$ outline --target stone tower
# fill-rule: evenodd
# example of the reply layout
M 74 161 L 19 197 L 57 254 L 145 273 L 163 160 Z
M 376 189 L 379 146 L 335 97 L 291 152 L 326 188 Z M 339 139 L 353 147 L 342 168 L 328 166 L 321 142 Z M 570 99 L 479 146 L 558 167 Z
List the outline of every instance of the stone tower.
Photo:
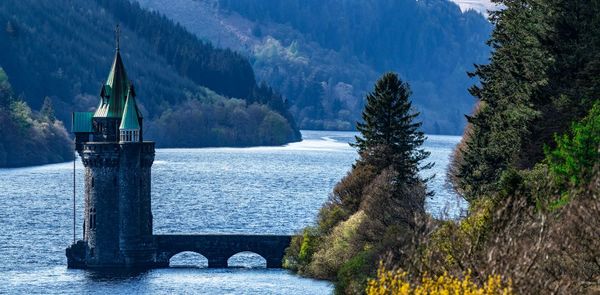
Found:
M 143 118 L 136 101 L 136 94 L 132 84 L 128 79 L 119 50 L 117 34 L 117 47 L 111 70 L 100 91 L 100 100 L 95 112 L 73 112 L 73 131 L 75 135 L 75 146 L 84 166 L 84 189 L 83 238 L 65 249 L 69 268 L 95 269 L 110 268 L 149 268 L 168 267 L 170 259 L 178 253 L 189 251 L 204 254 L 208 260 L 208 267 L 227 267 L 229 257 L 241 252 L 251 251 L 264 257 L 268 268 L 281 268 L 284 254 L 292 239 L 289 235 L 214 234 L 204 235 L 153 235 L 151 204 L 151 169 L 155 153 L 154 142 L 143 141 Z
M 141 267 L 153 267 L 156 260 L 156 251 L 152 234 L 151 191 L 151 168 L 155 155 L 154 142 L 143 141 L 143 119 L 136 102 L 136 95 L 132 83 L 128 80 L 117 43 L 117 48 L 110 73 L 100 92 L 100 99 L 96 112 L 73 112 L 73 131 L 75 135 L 76 149 L 82 160 L 85 170 L 84 175 L 85 189 L 84 196 L 85 202 L 83 230 L 83 240 L 77 242 L 67 249 L 68 266 L 74 268 Z

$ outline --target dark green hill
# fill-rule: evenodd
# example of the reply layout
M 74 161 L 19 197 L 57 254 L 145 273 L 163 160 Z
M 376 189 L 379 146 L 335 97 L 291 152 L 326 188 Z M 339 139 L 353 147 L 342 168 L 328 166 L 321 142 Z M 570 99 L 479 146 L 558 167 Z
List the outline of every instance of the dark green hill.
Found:
M 484 44 L 491 31 L 491 26 L 480 14 L 473 12 L 462 13 L 457 5 L 447 0 L 367 0 L 359 1 L 337 0 L 219 0 L 220 8 L 233 11 L 260 24 L 284 24 L 301 33 L 304 40 L 298 41 L 307 44 L 312 42 L 327 50 L 340 53 L 342 63 L 336 66 L 341 70 L 351 61 L 370 67 L 377 74 L 365 85 L 371 85 L 378 74 L 388 71 L 396 71 L 413 86 L 415 104 L 423 113 L 424 128 L 427 132 L 459 134 L 466 123 L 462 115 L 471 112 L 474 100 L 466 90 L 472 83 L 465 73 L 473 69 L 473 64 L 485 61 L 490 51 Z M 331 119 L 339 117 L 340 111 L 348 110 L 359 115 L 362 101 L 353 108 L 341 98 L 323 106 L 322 101 L 331 100 L 329 89 L 314 89 L 321 99 L 314 103 L 304 103 L 314 98 L 303 96 L 292 96 L 295 105 L 321 109 L 321 119 Z M 284 44 L 294 41 L 279 35 Z M 361 89 L 362 94 L 372 89 Z
M 367 0 L 363 1 L 333 0 L 136 0 L 145 8 L 158 11 L 181 24 L 200 37 L 220 45 L 232 48 L 249 56 L 258 79 L 266 81 L 290 100 L 291 110 L 302 129 L 351 129 L 360 118 L 365 96 L 381 73 L 395 71 L 413 87 L 415 105 L 421 112 L 425 131 L 431 133 L 460 134 L 465 124 L 464 115 L 472 111 L 474 101 L 466 89 L 473 83 L 465 72 L 474 70 L 473 63 L 486 63 L 490 50 L 485 44 L 493 26 L 481 15 L 472 11 L 462 12 L 457 5 L 447 0 Z
M 120 22 L 122 30 L 121 50 L 128 73 L 136 86 L 143 113 L 149 120 L 149 138 L 174 146 L 180 145 L 168 137 L 201 127 L 207 134 L 203 138 L 190 138 L 185 146 L 232 146 L 266 144 L 280 144 L 299 139 L 299 132 L 282 99 L 268 87 L 258 87 L 250 63 L 239 54 L 230 50 L 214 48 L 211 44 L 201 41 L 181 27 L 167 19 L 123 0 L 72 1 L 65 0 L 9 0 L 0 2 L 0 62 L 10 77 L 14 92 L 24 97 L 26 102 L 34 109 L 40 109 L 44 96 L 52 97 L 58 119 L 68 122 L 70 111 L 96 107 L 101 83 L 106 79 L 114 52 L 114 26 Z M 180 108 L 190 100 L 196 100 L 192 112 L 201 117 L 216 104 L 227 104 L 230 98 L 237 98 L 236 109 L 240 112 L 253 112 L 255 125 L 250 125 L 244 139 L 229 135 L 235 133 L 235 123 L 228 118 L 204 120 L 204 126 L 185 125 L 188 121 L 179 116 L 170 116 L 171 120 L 182 123 L 185 128 L 174 130 L 155 130 L 164 127 L 165 116 Z M 277 120 L 277 130 L 285 133 L 264 137 L 258 130 L 264 120 L 272 122 L 275 115 L 283 120 Z M 260 112 L 248 109 L 255 103 L 261 105 Z

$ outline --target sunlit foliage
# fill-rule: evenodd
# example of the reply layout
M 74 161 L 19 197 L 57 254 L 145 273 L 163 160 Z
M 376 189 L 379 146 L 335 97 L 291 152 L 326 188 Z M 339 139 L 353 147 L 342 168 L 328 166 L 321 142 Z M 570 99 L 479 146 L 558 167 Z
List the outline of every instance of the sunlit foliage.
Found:
M 435 277 L 424 275 L 418 283 L 411 283 L 408 279 L 408 274 L 399 270 L 395 271 L 387 270 L 381 265 L 377 273 L 377 278 L 369 280 L 366 292 L 369 295 L 433 295 L 459 294 L 464 295 L 507 295 L 514 294 L 511 285 L 510 281 L 506 282 L 498 275 L 489 276 L 483 285 L 479 285 L 473 281 L 470 272 L 464 273 L 462 277 L 455 277 L 445 273 L 443 275 Z

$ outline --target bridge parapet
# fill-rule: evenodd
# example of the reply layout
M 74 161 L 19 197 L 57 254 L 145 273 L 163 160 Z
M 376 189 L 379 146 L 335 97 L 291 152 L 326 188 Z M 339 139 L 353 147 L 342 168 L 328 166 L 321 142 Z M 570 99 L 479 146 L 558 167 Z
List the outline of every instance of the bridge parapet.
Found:
M 292 236 L 286 235 L 256 235 L 234 234 L 214 234 L 196 235 L 175 234 L 171 235 L 154 235 L 156 247 L 157 261 L 162 267 L 167 267 L 172 256 L 182 252 L 189 251 L 201 254 L 207 258 L 209 268 L 218 268 L 227 267 L 227 260 L 232 256 L 241 252 L 253 252 L 263 257 L 267 263 L 267 268 L 281 268 L 285 249 L 289 246 Z

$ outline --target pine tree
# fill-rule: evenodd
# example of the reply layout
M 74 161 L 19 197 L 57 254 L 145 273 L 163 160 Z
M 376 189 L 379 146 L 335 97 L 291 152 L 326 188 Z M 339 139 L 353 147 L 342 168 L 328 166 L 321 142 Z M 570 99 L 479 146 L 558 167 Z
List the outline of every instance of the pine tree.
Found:
M 600 30 L 597 25 L 600 21 L 600 7 L 596 1 L 574 0 L 493 0 L 505 8 L 492 13 L 490 19 L 496 27 L 488 44 L 494 49 L 489 64 L 477 66 L 473 75 L 482 83 L 469 89 L 479 101 L 478 109 L 473 116 L 468 116 L 469 126 L 463 140 L 458 156 L 454 158 L 450 173 L 456 188 L 469 200 L 488 193 L 497 191 L 499 180 L 504 172 L 511 168 L 520 169 L 529 169 L 544 158 L 543 146 L 555 146 L 554 134 L 561 134 L 568 130 L 571 123 L 583 117 L 597 98 L 600 88 L 600 54 Z
M 48 121 L 53 122 L 56 120 L 55 114 L 51 98 L 46 96 L 44 100 L 43 105 L 40 111 L 43 117 L 47 119 Z
M 373 91 L 367 95 L 367 102 L 362 115 L 363 122 L 357 123 L 357 129 L 362 135 L 356 137 L 356 143 L 352 145 L 357 147 L 362 159 L 381 171 L 390 166 L 398 173 L 398 180 L 402 183 L 415 183 L 421 181 L 418 175 L 419 170 L 432 168 L 433 164 L 429 163 L 421 166 L 421 162 L 428 157 L 430 153 L 420 148 L 426 138 L 420 128 L 423 123 L 415 121 L 420 113 L 414 111 L 410 99 L 411 92 L 408 84 L 400 80 L 396 73 L 385 73 L 377 82 Z
M 531 139 L 534 135 L 531 129 L 534 121 L 540 117 L 540 88 L 547 83 L 547 69 L 549 65 L 548 52 L 540 39 L 547 33 L 546 6 L 542 0 L 503 0 L 493 1 L 506 8 L 492 13 L 490 19 L 496 27 L 488 43 L 494 51 L 488 65 L 476 65 L 476 70 L 470 75 L 478 78 L 481 84 L 472 87 L 469 92 L 479 100 L 476 112 L 467 118 L 469 124 L 459 151 L 460 155 L 454 158 L 450 172 L 456 188 L 469 200 L 487 191 L 493 190 L 502 173 L 510 166 L 525 168 L 529 167 L 544 156 L 540 148 L 537 152 L 531 150 Z
M 11 86 L 8 80 L 8 77 L 2 67 L 0 67 L 0 108 L 6 108 L 10 106 L 10 105 L 13 101 L 13 95 Z

